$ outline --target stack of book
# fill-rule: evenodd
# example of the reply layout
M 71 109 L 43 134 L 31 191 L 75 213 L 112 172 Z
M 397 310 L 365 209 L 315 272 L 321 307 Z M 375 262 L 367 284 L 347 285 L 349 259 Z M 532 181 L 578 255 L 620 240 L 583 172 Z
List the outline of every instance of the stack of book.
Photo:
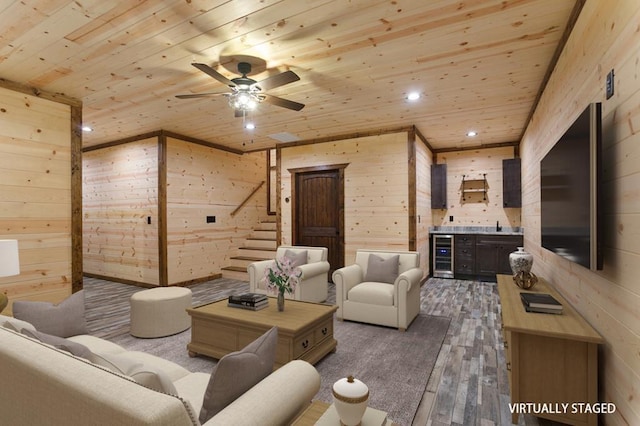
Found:
M 268 305 L 268 298 L 265 294 L 251 293 L 245 293 L 238 295 L 233 295 L 229 296 L 228 302 L 228 306 L 238 308 L 253 310 L 258 310 L 266 308 Z
M 521 292 L 520 295 L 521 299 L 526 311 L 529 312 L 544 313 L 561 314 L 563 309 L 562 304 L 558 302 L 555 298 L 549 294 L 539 293 L 529 293 Z

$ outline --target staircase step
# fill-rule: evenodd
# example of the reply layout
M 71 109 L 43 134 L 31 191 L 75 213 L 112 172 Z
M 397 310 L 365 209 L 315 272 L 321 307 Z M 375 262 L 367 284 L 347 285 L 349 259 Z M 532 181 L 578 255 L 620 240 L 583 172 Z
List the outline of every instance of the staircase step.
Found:
M 222 276 L 223 278 L 232 279 L 248 282 L 249 278 L 247 273 L 246 268 L 241 268 L 230 266 L 221 268 Z
M 274 221 L 264 221 L 259 224 L 255 229 L 258 230 L 265 230 L 276 231 L 277 229 L 277 224 L 274 219 Z
M 240 247 L 238 251 L 240 256 L 255 257 L 259 257 L 265 259 L 275 259 L 276 248 L 251 247 Z
M 261 257 L 255 256 L 234 256 L 229 259 L 245 261 L 254 262 L 265 260 L 269 260 L 270 258 Z
M 267 252 L 276 252 L 278 248 L 269 248 L 253 246 L 246 246 L 238 248 L 241 250 L 255 250 Z M 247 254 L 245 251 L 243 255 L 248 256 L 252 256 L 251 254 Z
M 276 231 L 274 230 L 266 230 L 254 229 L 252 233 L 250 238 L 255 239 L 273 240 L 274 242 L 276 239 Z
M 245 241 L 245 247 L 256 249 L 274 250 L 275 251 L 277 247 L 276 245 L 276 241 L 271 239 L 261 239 L 247 238 Z
M 267 260 L 273 259 L 273 255 L 271 251 L 265 254 L 265 256 L 234 256 L 229 258 L 228 266 L 233 266 L 243 268 L 246 272 L 246 268 L 252 263 Z
M 239 247 L 237 251 L 237 255 L 229 258 L 229 265 L 222 268 L 221 270 L 223 278 L 237 279 L 244 281 L 248 281 L 248 277 L 247 268 L 250 263 L 265 260 L 269 260 L 274 258 L 277 247 L 276 235 L 277 231 L 277 225 L 275 217 L 269 217 L 260 222 L 253 230 L 250 237 L 246 239 L 243 247 Z

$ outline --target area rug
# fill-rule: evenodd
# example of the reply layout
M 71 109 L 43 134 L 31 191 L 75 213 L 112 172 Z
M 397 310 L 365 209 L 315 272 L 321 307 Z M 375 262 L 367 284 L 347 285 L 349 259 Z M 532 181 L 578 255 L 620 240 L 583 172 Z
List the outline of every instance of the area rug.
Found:
M 321 376 L 321 388 L 315 399 L 332 402 L 332 385 L 341 378 L 352 375 L 366 384 L 370 393 L 369 406 L 388 412 L 388 418 L 400 425 L 411 426 L 414 417 L 425 390 L 450 322 L 449 318 L 419 314 L 406 332 L 402 332 L 395 329 L 360 323 L 335 321 L 334 335 L 338 343 L 336 352 L 328 355 L 315 365 Z
M 422 313 L 415 319 L 406 332 L 401 332 L 396 329 L 347 321 L 334 321 L 334 335 L 338 343 L 337 349 L 315 365 L 321 376 L 321 388 L 315 399 L 332 402 L 331 387 L 338 379 L 351 375 L 365 382 L 370 390 L 370 406 L 387 412 L 390 419 L 402 426 L 410 426 L 415 415 L 449 326 L 450 319 L 446 317 L 432 316 Z M 191 330 L 167 337 L 155 339 L 143 339 L 132 337 L 129 333 L 129 298 L 132 293 L 141 289 L 101 280 L 85 278 L 87 321 L 91 333 L 119 344 L 128 349 L 146 352 L 173 361 L 193 372 L 211 372 L 216 363 L 214 359 L 205 356 L 189 357 L 186 347 L 191 337 Z M 217 300 L 247 290 L 249 284 L 232 280 L 217 280 L 213 282 L 192 286 L 195 305 Z M 327 302 L 333 303 L 333 285 Z

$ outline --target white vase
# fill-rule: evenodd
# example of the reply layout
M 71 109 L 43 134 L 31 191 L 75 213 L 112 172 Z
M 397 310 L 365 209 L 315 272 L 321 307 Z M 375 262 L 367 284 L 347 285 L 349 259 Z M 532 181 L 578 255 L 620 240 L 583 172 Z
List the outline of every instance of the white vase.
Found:
M 533 256 L 529 253 L 524 251 L 524 247 L 518 247 L 517 251 L 510 253 L 509 258 L 509 263 L 514 276 L 521 272 L 530 273 L 532 268 L 533 260 Z
M 368 405 L 369 392 L 367 386 L 359 380 L 353 378 L 353 376 L 348 376 L 350 377 L 341 379 L 334 383 L 332 391 L 333 395 L 334 404 L 342 425 L 349 426 L 354 426 L 359 425 Z

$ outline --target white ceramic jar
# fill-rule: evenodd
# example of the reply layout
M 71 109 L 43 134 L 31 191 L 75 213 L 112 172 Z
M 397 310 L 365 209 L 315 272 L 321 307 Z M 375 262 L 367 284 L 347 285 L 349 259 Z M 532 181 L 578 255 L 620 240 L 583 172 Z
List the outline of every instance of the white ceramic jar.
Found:
M 532 268 L 533 260 L 533 256 L 529 253 L 525 251 L 523 247 L 517 247 L 517 251 L 510 253 L 509 258 L 509 262 L 514 276 L 521 272 L 530 273 Z
M 335 382 L 332 389 L 334 404 L 342 424 L 346 426 L 355 426 L 359 425 L 366 410 L 368 404 L 369 392 L 368 387 L 361 381 L 352 376 L 348 376 Z

